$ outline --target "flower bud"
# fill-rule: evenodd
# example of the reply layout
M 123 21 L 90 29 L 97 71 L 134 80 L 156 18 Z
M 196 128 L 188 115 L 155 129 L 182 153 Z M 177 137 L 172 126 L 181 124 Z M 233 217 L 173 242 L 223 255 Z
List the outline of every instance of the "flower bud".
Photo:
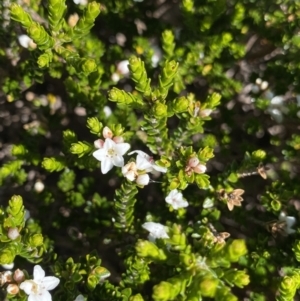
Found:
M 111 138 L 113 137 L 113 133 L 109 127 L 105 126 L 103 129 L 103 137 L 106 138 Z
M 120 136 L 115 136 L 112 140 L 116 143 L 123 143 L 124 142 L 124 138 Z
M 13 279 L 18 283 L 20 283 L 24 281 L 25 279 L 25 275 L 23 271 L 19 269 L 15 270 L 15 271 L 13 275 Z
M 38 193 L 42 192 L 43 191 L 45 187 L 44 183 L 39 180 L 34 184 L 34 190 Z
M 149 184 L 150 178 L 148 174 L 142 174 L 138 176 L 136 180 L 136 183 L 141 186 L 144 186 Z
M 19 290 L 19 289 L 18 285 L 14 284 L 9 284 L 6 289 L 8 294 L 14 295 L 18 294 Z
M 198 158 L 197 157 L 194 157 L 190 158 L 188 162 L 188 166 L 192 168 L 196 167 L 199 163 L 200 162 Z
M 102 139 L 99 139 L 94 141 L 94 146 L 99 149 L 103 148 L 104 142 Z
M 198 164 L 197 166 L 193 168 L 194 172 L 200 174 L 205 173 L 206 170 L 206 166 L 202 164 Z
M 11 271 L 5 271 L 3 274 L 3 278 L 5 282 L 5 283 L 10 282 L 13 280 L 12 273 Z
M 202 109 L 204 110 L 200 110 L 199 115 L 199 116 L 204 118 L 210 116 L 211 112 L 212 114 L 212 109 Z
M 20 235 L 18 229 L 16 228 L 9 228 L 8 230 L 8 234 L 7 234 L 10 239 L 13 240 L 17 239 L 19 236 Z

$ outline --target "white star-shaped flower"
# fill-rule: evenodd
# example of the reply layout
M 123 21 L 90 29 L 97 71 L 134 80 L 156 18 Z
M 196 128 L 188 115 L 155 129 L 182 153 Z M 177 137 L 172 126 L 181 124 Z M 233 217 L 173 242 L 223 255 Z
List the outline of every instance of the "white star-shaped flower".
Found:
M 40 265 L 36 265 L 34 266 L 33 275 L 34 280 L 26 280 L 20 284 L 20 288 L 25 291 L 25 292 L 28 296 L 28 301 L 52 301 L 52 299 L 51 295 L 48 291 L 53 289 L 58 285 L 60 281 L 57 277 L 51 276 L 49 276 L 45 277 L 45 272 Z
M 113 139 L 107 138 L 106 138 L 102 148 L 97 150 L 94 153 L 93 151 L 93 155 L 97 160 L 101 161 L 101 170 L 103 174 L 105 174 L 113 168 L 113 166 L 122 167 L 124 166 L 124 162 L 123 155 L 129 150 L 130 146 L 130 144 L 126 143 L 117 143 L 112 140 Z
M 129 153 L 128 154 L 130 155 L 134 153 L 137 153 L 137 157 L 136 161 L 137 169 L 141 170 L 145 170 L 146 172 L 150 172 L 157 171 L 165 173 L 167 170 L 167 168 L 159 166 L 154 162 L 153 158 L 144 152 L 139 150 L 137 150 Z
M 169 238 L 169 237 L 166 231 L 166 227 L 163 225 L 159 223 L 151 222 L 147 222 L 142 225 L 142 227 L 145 229 L 149 232 L 150 232 L 148 236 L 149 241 L 150 241 L 154 242 L 156 239 L 163 238 Z
M 296 230 L 292 229 L 292 227 L 295 223 L 296 221 L 295 217 L 291 216 L 287 216 L 284 212 L 281 212 L 279 216 L 279 221 L 285 223 L 285 228 L 284 230 L 287 235 L 292 234 L 296 232 Z
M 188 203 L 183 197 L 182 193 L 180 192 L 176 189 L 175 189 L 171 191 L 170 192 L 166 198 L 165 199 L 166 202 L 172 206 L 174 210 L 176 210 L 180 208 L 184 208 L 188 206 L 189 205 Z

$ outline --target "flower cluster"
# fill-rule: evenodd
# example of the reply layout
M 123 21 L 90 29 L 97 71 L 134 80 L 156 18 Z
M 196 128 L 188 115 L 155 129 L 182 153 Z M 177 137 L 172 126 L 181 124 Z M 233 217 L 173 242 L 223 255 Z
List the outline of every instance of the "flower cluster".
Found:
M 122 170 L 123 175 L 130 181 L 134 181 L 139 185 L 144 186 L 148 184 L 150 180 L 150 176 L 146 173 L 162 172 L 164 173 L 168 170 L 164 167 L 158 166 L 153 160 L 150 156 L 142 151 L 136 150 L 137 151 L 130 152 L 129 155 L 136 153 L 137 155 L 136 162 L 130 162 L 123 167 Z
M 51 295 L 48 291 L 54 289 L 58 285 L 60 281 L 57 277 L 49 276 L 45 277 L 45 272 L 40 265 L 35 265 L 33 272 L 33 279 L 25 280 L 25 276 L 24 272 L 18 269 L 13 273 L 10 271 L 5 272 L 0 275 L 1 282 L 0 283 L 1 286 L 6 283 L 8 284 L 6 289 L 9 295 L 15 295 L 19 293 L 20 289 L 24 291 L 28 296 L 28 301 L 51 301 L 52 299 Z
M 205 173 L 206 169 L 206 166 L 200 163 L 199 159 L 197 157 L 193 157 L 189 159 L 185 169 L 185 171 L 187 175 L 191 175 L 193 172 L 196 173 L 200 174 Z

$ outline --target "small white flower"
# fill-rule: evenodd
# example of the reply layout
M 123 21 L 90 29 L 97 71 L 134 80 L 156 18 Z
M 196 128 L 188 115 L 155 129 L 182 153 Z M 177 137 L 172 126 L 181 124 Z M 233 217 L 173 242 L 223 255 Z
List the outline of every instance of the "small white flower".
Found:
M 103 109 L 103 111 L 106 117 L 109 117 L 112 113 L 112 111 L 110 107 L 109 106 L 105 106 Z
M 28 48 L 33 41 L 30 37 L 24 34 L 19 36 L 18 35 L 18 40 L 21 46 L 25 48 Z
M 118 73 L 122 74 L 123 75 L 128 75 L 130 71 L 128 65 L 129 67 L 129 61 L 127 60 L 122 60 L 124 61 L 120 61 L 117 65 L 117 69 Z
M 286 225 L 284 230 L 287 235 L 292 234 L 296 232 L 296 230 L 292 229 L 292 227 L 295 223 L 296 221 L 295 217 L 291 216 L 285 216 L 287 215 L 283 212 L 281 212 L 279 216 L 279 220 L 280 222 L 284 222 Z
M 149 240 L 153 242 L 154 241 L 157 239 L 162 238 L 169 238 L 169 237 L 166 231 L 166 227 L 163 225 L 159 223 L 151 222 L 147 222 L 142 225 L 142 227 L 145 229 L 149 232 L 150 232 L 148 238 Z
M 150 178 L 148 174 L 142 174 L 138 176 L 136 180 L 136 183 L 139 185 L 144 186 L 149 184 Z
M 113 166 L 122 167 L 124 166 L 124 162 L 123 155 L 129 150 L 130 146 L 130 144 L 126 143 L 115 143 L 112 139 L 108 138 L 106 138 L 102 148 L 97 150 L 94 153 L 93 151 L 93 155 L 97 160 L 101 161 L 101 170 L 103 174 L 105 174 L 113 168 Z
M 8 239 L 9 237 L 12 241 L 13 240 L 17 239 L 20 235 L 18 228 L 14 227 L 16 228 L 9 228 L 8 231 L 8 235 L 7 233 Z
M 29 297 L 28 296 L 28 301 L 51 301 L 52 299 L 51 295 L 48 291 L 53 289 L 58 285 L 60 281 L 57 277 L 51 276 L 49 276 L 45 277 L 45 272 L 40 265 L 36 265 L 34 266 L 33 275 L 34 280 L 26 280 L 20 284 L 20 288 L 25 291 L 25 292 Z
M 180 192 L 176 189 L 175 189 L 171 191 L 165 199 L 168 204 L 169 204 L 176 210 L 180 208 L 184 208 L 188 206 L 189 205 L 188 203 L 183 197 L 182 193 Z
M 138 150 L 127 153 L 130 155 L 134 153 L 138 153 L 136 161 L 137 169 L 141 170 L 145 170 L 146 172 L 150 172 L 157 171 L 165 173 L 167 170 L 167 168 L 159 166 L 154 162 L 153 158 L 144 152 L 139 150 Z
M 39 180 L 37 180 L 37 181 L 34 185 L 34 190 L 38 193 L 42 192 L 44 190 L 45 186 L 43 182 Z

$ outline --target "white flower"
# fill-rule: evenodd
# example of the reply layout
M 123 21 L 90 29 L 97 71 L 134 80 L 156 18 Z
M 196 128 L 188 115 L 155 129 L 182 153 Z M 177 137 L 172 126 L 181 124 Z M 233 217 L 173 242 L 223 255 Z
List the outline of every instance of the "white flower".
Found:
M 105 115 L 105 117 L 109 117 L 112 113 L 112 111 L 110 107 L 109 106 L 105 106 L 103 109 L 103 111 Z
M 146 172 L 150 172 L 157 171 L 165 173 L 167 170 L 167 168 L 159 166 L 154 162 L 153 158 L 144 152 L 139 150 L 137 150 L 129 153 L 129 155 L 136 153 L 138 154 L 137 157 L 136 161 L 137 169 L 141 170 L 145 170 Z
M 28 48 L 31 44 L 32 42 L 33 44 L 33 40 L 28 36 L 24 34 L 19 36 L 18 35 L 18 40 L 21 46 L 25 48 Z
M 168 204 L 169 204 L 176 210 L 180 208 L 184 208 L 188 206 L 189 205 L 188 203 L 183 197 L 182 193 L 180 192 L 176 189 L 175 189 L 171 191 L 165 199 Z
M 53 276 L 49 276 L 45 277 L 45 272 L 40 265 L 36 265 L 34 266 L 33 275 L 34 280 L 27 280 L 23 282 L 20 284 L 20 288 L 25 291 L 25 292 L 28 296 L 29 294 L 28 301 L 52 301 L 52 299 L 51 295 L 48 291 L 53 289 L 58 285 L 60 280 L 57 278 Z
M 101 170 L 103 174 L 105 174 L 115 166 L 122 167 L 124 166 L 124 162 L 123 155 L 129 150 L 130 146 L 130 144 L 126 143 L 115 143 L 112 139 L 108 138 L 106 138 L 102 148 L 97 150 L 94 153 L 93 151 L 93 155 L 97 160 L 101 161 Z
M 145 229 L 150 232 L 148 238 L 151 241 L 155 241 L 156 239 L 163 238 L 169 238 L 169 237 L 166 231 L 166 227 L 163 225 L 159 223 L 151 222 L 147 222 L 142 225 L 142 227 Z
M 124 61 L 120 61 L 117 65 L 117 69 L 118 73 L 122 74 L 123 75 L 128 75 L 130 71 L 128 65 L 129 67 L 129 61 L 127 60 L 122 60 Z
M 284 222 L 285 224 L 286 225 L 284 230 L 287 235 L 292 234 L 296 232 L 292 227 L 295 223 L 296 221 L 295 217 L 291 216 L 285 216 L 287 215 L 283 212 L 281 212 L 279 216 L 279 220 L 280 222 Z

